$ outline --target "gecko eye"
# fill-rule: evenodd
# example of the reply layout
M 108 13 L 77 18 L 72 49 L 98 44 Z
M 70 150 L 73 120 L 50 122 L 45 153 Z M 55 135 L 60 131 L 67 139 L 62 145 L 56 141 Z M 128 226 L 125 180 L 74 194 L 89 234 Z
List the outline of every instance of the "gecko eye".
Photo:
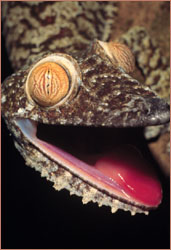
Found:
M 63 54 L 53 54 L 43 59 L 36 63 L 29 73 L 27 78 L 26 85 L 26 93 L 29 101 L 33 104 L 37 104 L 42 107 L 50 108 L 55 107 L 62 104 L 70 97 L 72 93 L 76 91 L 81 80 L 81 74 L 79 70 L 79 67 L 76 61 L 71 57 L 67 55 Z
M 118 43 L 112 42 L 106 42 L 98 41 L 101 46 L 104 50 L 105 52 L 112 62 L 114 66 L 118 66 L 122 68 L 126 73 L 130 73 L 134 71 L 135 65 L 135 59 L 133 54 L 129 48 L 126 45 Z
M 35 102 L 42 106 L 48 107 L 56 104 L 57 103 L 66 96 L 69 90 L 69 77 L 66 71 L 59 65 L 53 62 L 45 62 L 35 67 L 31 74 L 29 78 L 28 86 L 30 95 Z

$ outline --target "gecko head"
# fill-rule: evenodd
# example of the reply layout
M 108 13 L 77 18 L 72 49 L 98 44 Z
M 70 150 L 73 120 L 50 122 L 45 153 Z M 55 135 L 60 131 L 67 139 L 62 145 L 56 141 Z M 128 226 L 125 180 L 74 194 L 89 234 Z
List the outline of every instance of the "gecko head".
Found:
M 91 126 L 124 127 L 130 127 L 154 125 L 169 122 L 169 107 L 165 101 L 161 99 L 148 87 L 140 83 L 125 72 L 133 71 L 134 65 L 134 59 L 132 53 L 126 46 L 112 43 L 106 43 L 96 40 L 82 53 L 70 55 L 58 53 L 48 54 L 36 59 L 34 62 L 7 78 L 2 86 L 2 111 L 4 116 L 26 118 L 45 123 L 52 124 L 80 125 Z
M 30 148 L 41 152 L 49 158 L 70 171 L 77 176 L 110 195 L 134 207 L 138 207 L 142 211 L 158 206 L 160 204 L 162 195 L 161 187 L 155 176 L 148 170 L 148 165 L 135 150 L 127 146 L 122 150 L 115 148 L 118 142 L 122 144 L 120 135 L 122 135 L 124 144 L 131 144 L 124 139 L 127 137 L 123 132 L 124 127 L 129 129 L 125 133 L 130 133 L 129 127 L 141 127 L 145 126 L 165 123 L 169 121 L 169 109 L 168 105 L 146 86 L 140 83 L 125 72 L 126 71 L 130 72 L 134 66 L 134 59 L 128 60 L 133 54 L 123 46 L 94 41 L 87 49 L 81 53 L 71 55 L 58 53 L 48 54 L 42 56 L 29 65 L 23 68 L 6 79 L 2 87 L 2 112 L 10 130 L 13 132 L 20 152 L 26 157 L 26 151 L 31 152 Z M 65 140 L 67 145 L 73 142 L 72 147 L 71 155 L 60 149 L 60 145 L 57 147 L 38 136 L 40 127 L 44 136 L 53 130 L 53 139 L 57 137 L 58 144 L 62 137 L 62 144 Z M 80 148 L 80 143 L 74 150 L 76 138 L 81 138 L 84 134 L 89 143 L 93 145 L 93 152 L 79 152 Z M 119 161 L 124 153 L 127 161 Z M 72 139 L 71 127 L 76 128 Z M 107 127 L 114 128 L 114 130 L 110 130 L 105 131 Z M 85 130 L 93 126 L 95 130 Z M 110 143 L 111 135 L 114 136 Z M 51 125 L 57 125 L 52 129 Z M 76 151 L 76 157 L 72 156 Z M 92 144 L 93 139 L 96 143 Z M 34 159 L 32 155 L 30 159 Z M 147 193 L 151 194 L 147 197 Z M 78 127 L 82 129 L 77 130 Z M 98 145 L 100 145 L 100 152 Z

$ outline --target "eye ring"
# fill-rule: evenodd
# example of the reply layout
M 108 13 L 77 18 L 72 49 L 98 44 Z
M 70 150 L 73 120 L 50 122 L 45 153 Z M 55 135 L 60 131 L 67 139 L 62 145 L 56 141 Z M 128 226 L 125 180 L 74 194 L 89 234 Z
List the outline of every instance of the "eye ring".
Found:
M 60 53 L 52 54 L 47 56 L 36 63 L 34 65 L 31 69 L 29 73 L 26 81 L 25 90 L 28 100 L 32 105 L 37 105 L 43 108 L 50 109 L 54 108 L 63 104 L 69 99 L 70 99 L 75 95 L 78 90 L 78 88 L 81 83 L 81 72 L 78 64 L 75 59 L 68 55 Z

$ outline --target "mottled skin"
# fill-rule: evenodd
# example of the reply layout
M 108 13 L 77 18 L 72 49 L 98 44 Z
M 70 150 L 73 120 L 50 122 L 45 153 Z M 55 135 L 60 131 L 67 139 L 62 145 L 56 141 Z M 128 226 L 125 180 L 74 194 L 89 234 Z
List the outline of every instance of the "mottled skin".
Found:
M 130 210 L 132 214 L 146 210 L 144 207 L 140 207 L 136 204 L 129 204 L 121 199 L 106 194 L 103 190 L 99 190 L 91 183 L 82 180 L 67 170 L 67 166 L 62 166 L 48 157 L 31 143 L 27 139 L 15 123 L 16 118 L 28 118 L 37 122 L 47 124 L 94 126 L 117 127 L 133 127 L 153 125 L 165 123 L 169 121 L 169 109 L 167 103 L 161 99 L 148 87 L 138 82 L 120 68 L 115 66 L 106 55 L 96 39 L 107 41 L 110 37 L 110 33 L 114 18 L 117 12 L 117 3 L 101 2 L 88 3 L 84 2 L 46 2 L 40 3 L 36 2 L 32 3 L 26 2 L 12 2 L 3 4 L 4 33 L 6 38 L 6 44 L 12 64 L 16 72 L 5 80 L 2 87 L 2 108 L 3 116 L 9 129 L 13 133 L 14 137 L 15 145 L 25 159 L 27 164 L 41 172 L 41 175 L 54 182 L 54 187 L 58 190 L 64 188 L 68 189 L 71 194 L 76 194 L 83 197 L 83 202 L 86 203 L 91 200 L 101 205 L 107 205 L 111 206 L 113 212 L 120 208 L 126 210 Z M 66 53 L 71 56 L 76 60 L 81 71 L 82 77 L 78 91 L 73 93 L 70 99 L 59 107 L 48 109 L 35 105 L 30 104 L 25 93 L 25 83 L 30 69 L 41 59 L 52 53 L 59 52 Z M 73 11 L 69 11 L 71 7 Z
M 110 39 L 111 30 L 113 23 L 113 19 L 117 13 L 117 4 L 113 3 L 97 2 L 93 3 L 79 2 L 67 3 L 69 2 L 55 2 L 22 2 L 22 9 L 20 3 L 14 2 L 7 4 L 3 3 L 3 10 L 2 15 L 5 21 L 4 24 L 4 34 L 8 34 L 6 37 L 6 43 L 12 65 L 14 69 L 19 69 L 25 63 L 27 59 L 31 60 L 42 52 L 63 52 L 67 53 L 85 49 L 93 39 L 106 40 Z M 8 22 L 6 18 L 8 15 Z

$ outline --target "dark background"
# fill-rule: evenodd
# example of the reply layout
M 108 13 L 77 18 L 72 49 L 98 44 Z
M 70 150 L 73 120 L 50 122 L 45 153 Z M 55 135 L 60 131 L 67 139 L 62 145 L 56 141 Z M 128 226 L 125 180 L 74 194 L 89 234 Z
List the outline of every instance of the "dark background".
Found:
M 91 203 L 83 205 L 80 198 L 75 196 L 70 197 L 69 192 L 65 190 L 58 192 L 53 189 L 51 183 L 40 177 L 39 173 L 25 165 L 25 162 L 13 145 L 13 140 L 5 126 L 3 119 L 2 122 L 2 248 L 22 249 L 29 248 L 71 248 L 122 248 L 131 249 L 136 248 L 165 249 L 170 248 L 170 203 L 169 180 L 159 170 L 160 178 L 163 188 L 163 202 L 157 210 L 153 211 L 147 216 L 139 214 L 131 217 L 130 212 L 125 212 L 120 210 L 116 213 L 112 214 L 109 207 L 104 207 L 98 208 L 97 204 Z M 2 80 L 12 73 L 2 39 Z

